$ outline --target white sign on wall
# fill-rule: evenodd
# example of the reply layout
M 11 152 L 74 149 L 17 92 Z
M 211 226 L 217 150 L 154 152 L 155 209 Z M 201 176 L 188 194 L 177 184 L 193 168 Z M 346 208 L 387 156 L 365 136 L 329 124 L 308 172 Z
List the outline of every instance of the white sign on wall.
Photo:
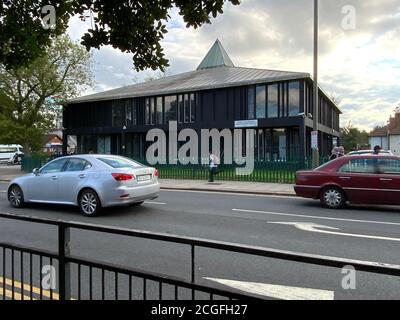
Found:
M 251 128 L 258 127 L 258 120 L 243 120 L 239 121 L 235 121 L 235 128 Z

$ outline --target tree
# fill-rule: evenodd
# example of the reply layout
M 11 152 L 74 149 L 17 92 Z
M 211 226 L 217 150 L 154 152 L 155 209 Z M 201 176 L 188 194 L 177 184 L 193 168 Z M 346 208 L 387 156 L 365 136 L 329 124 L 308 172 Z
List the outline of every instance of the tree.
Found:
M 223 13 L 223 6 L 227 1 L 235 5 L 240 5 L 240 0 L 135 0 L 119 0 L 115 1 L 101 0 L 5 0 L 0 6 L 0 62 L 9 68 L 28 64 L 41 55 L 51 43 L 53 39 L 66 31 L 70 17 L 78 14 L 82 20 L 92 19 L 92 27 L 82 38 L 82 43 L 88 50 L 105 45 L 111 45 L 123 52 L 132 53 L 134 66 L 137 71 L 143 70 L 147 68 L 164 70 L 168 63 L 160 43 L 167 31 L 166 24 L 169 18 L 168 11 L 174 7 L 178 9 L 187 26 L 196 28 L 206 23 L 211 23 L 211 16 L 215 18 L 219 14 Z
M 349 122 L 345 127 L 340 129 L 341 135 L 341 144 L 345 149 L 346 152 L 354 151 L 357 150 L 370 148 L 369 144 L 368 133 L 369 132 L 363 131 L 355 127 Z
M 61 108 L 63 102 L 79 95 L 85 87 L 92 84 L 91 61 L 91 56 L 81 45 L 73 43 L 67 36 L 61 36 L 53 41 L 46 53 L 28 66 L 20 67 L 16 69 L 8 69 L 0 64 L 0 90 L 3 102 L 0 108 L 0 143 L 19 143 L 23 145 L 26 152 L 39 150 L 41 142 L 42 135 L 54 127 L 54 119 Z

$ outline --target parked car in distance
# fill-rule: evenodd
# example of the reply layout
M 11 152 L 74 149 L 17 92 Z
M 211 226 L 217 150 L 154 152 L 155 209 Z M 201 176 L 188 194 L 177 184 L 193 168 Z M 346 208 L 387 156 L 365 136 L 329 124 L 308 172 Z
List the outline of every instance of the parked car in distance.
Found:
M 359 150 L 357 151 L 353 151 L 347 154 L 348 155 L 361 155 L 370 154 L 374 154 L 374 150 Z M 385 150 L 381 150 L 380 149 L 379 154 L 393 155 L 394 154 L 390 151 Z
M 2 162 L 7 163 L 10 159 L 12 157 L 16 154 L 18 154 L 18 156 L 22 156 L 24 154 L 23 152 L 23 148 L 21 145 L 15 144 L 6 145 L 2 144 L 1 146 L 0 144 L 0 162 Z
M 12 206 L 18 208 L 29 202 L 55 204 L 78 205 L 84 216 L 94 216 L 103 208 L 131 204 L 140 205 L 146 200 L 158 198 L 160 188 L 158 180 L 158 172 L 155 168 L 147 167 L 139 163 L 124 157 L 108 155 L 91 155 L 70 156 L 58 158 L 48 163 L 39 169 L 34 169 L 33 173 L 14 179 L 10 184 L 8 190 L 8 200 Z
M 400 157 L 386 154 L 378 155 L 348 155 L 329 162 L 314 170 L 300 171 L 296 173 L 296 184 L 294 187 L 297 196 L 305 198 L 319 199 L 324 206 L 328 208 L 335 209 L 343 207 L 347 202 L 355 204 L 400 205 Z

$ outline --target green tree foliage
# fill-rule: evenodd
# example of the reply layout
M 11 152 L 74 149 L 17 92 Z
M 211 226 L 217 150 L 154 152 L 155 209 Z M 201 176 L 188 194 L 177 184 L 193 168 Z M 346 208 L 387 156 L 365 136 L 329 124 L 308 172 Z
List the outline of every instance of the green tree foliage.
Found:
M 341 144 L 345 149 L 346 153 L 349 152 L 357 150 L 366 149 L 370 148 L 369 144 L 368 133 L 369 132 L 363 131 L 355 127 L 350 123 L 349 123 L 345 127 L 340 129 L 341 135 Z
M 176 7 L 188 27 L 196 28 L 206 23 L 211 23 L 211 18 L 223 13 L 224 3 L 229 2 L 235 5 L 239 5 L 241 0 L 135 0 L 119 0 L 113 1 L 103 0 L 4 0 L 0 6 L 0 62 L 8 68 L 28 64 L 42 54 L 51 43 L 53 38 L 62 34 L 66 31 L 70 17 L 78 14 L 82 20 L 91 19 L 92 26 L 82 38 L 82 43 L 87 49 L 96 48 L 105 45 L 110 45 L 124 52 L 132 53 L 134 66 L 137 71 L 148 68 L 164 70 L 168 65 L 168 61 L 165 57 L 160 42 L 167 32 L 166 25 L 169 19 L 168 11 Z M 50 13 L 41 11 L 45 5 L 51 5 L 55 8 L 56 18 L 54 27 L 49 29 L 43 28 L 43 19 Z
M 91 57 L 84 47 L 74 43 L 66 36 L 61 36 L 52 43 L 46 53 L 27 66 L 20 67 L 16 69 L 8 69 L 0 64 L 0 143 L 21 143 L 26 151 L 39 151 L 43 134 L 54 128 L 54 118 L 60 110 L 63 102 L 79 95 L 87 86 L 92 84 Z

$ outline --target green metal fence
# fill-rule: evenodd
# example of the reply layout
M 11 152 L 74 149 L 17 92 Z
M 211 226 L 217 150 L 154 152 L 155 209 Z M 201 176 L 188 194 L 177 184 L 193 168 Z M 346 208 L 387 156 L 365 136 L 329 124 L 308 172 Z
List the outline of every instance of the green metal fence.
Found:
M 303 161 L 282 161 L 256 162 L 252 174 L 248 175 L 238 175 L 236 170 L 240 166 L 234 165 L 222 165 L 218 167 L 218 172 L 214 178 L 217 181 L 235 181 L 258 182 L 281 183 L 293 183 L 295 179 L 295 173 L 299 170 L 311 168 L 311 160 L 306 159 Z M 207 180 L 209 176 L 209 170 L 207 165 L 175 165 L 158 164 L 154 165 L 158 170 L 160 179 L 174 179 L 197 180 Z M 35 168 L 39 168 L 55 157 L 49 157 L 32 156 L 28 157 L 24 157 L 22 161 L 22 171 L 26 172 L 30 172 Z M 133 159 L 144 164 L 149 165 L 146 159 Z M 322 158 L 321 163 L 327 162 L 327 158 Z

